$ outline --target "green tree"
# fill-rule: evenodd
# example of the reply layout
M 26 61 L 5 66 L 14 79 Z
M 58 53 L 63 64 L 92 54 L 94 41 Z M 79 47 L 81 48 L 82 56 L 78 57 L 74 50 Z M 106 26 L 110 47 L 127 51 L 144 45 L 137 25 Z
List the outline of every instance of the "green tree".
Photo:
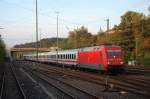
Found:
M 0 63 L 4 62 L 6 54 L 5 45 L 2 39 L 1 38 L 0 36 Z
M 135 52 L 135 45 L 137 41 L 138 45 L 138 54 L 140 55 L 143 49 L 143 34 L 142 27 L 143 23 L 142 23 L 145 16 L 141 13 L 135 12 L 134 11 L 130 11 L 126 12 L 122 17 L 121 15 L 121 24 L 120 22 L 119 27 L 122 31 L 123 37 L 127 40 L 129 40 L 123 43 L 128 46 L 126 46 L 128 50 L 129 48 L 134 54 Z
M 88 32 L 88 29 L 82 26 L 81 28 L 77 29 L 76 29 L 73 31 L 69 32 L 68 42 L 69 48 L 79 48 L 83 47 L 92 46 L 95 38 L 93 37 L 91 33 Z
M 67 44 L 68 45 L 67 47 L 66 45 L 67 49 L 76 48 L 77 41 L 76 38 L 77 40 L 76 36 L 77 38 L 75 31 L 71 31 L 70 30 L 68 39 Z

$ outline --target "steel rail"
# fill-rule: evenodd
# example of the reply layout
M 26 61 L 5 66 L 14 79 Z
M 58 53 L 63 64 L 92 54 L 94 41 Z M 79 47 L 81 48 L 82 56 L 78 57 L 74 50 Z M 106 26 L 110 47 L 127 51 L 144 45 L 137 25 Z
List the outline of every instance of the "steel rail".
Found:
M 31 71 L 27 70 L 34 75 L 42 80 L 55 88 L 59 91 L 63 93 L 64 94 L 65 94 L 73 99 L 78 99 L 76 97 L 69 93 L 60 88 L 54 84 L 49 82 L 48 79 L 46 79 L 42 77 L 39 75 L 38 76 L 36 72 L 36 74 Z M 25 68 L 24 67 L 24 69 L 25 69 Z
M 123 90 L 137 94 L 148 96 L 150 96 L 149 93 L 146 93 L 139 90 L 139 88 L 137 88 L 134 86 L 133 86 L 130 84 L 117 80 L 113 79 L 114 78 L 109 78 L 109 83 L 114 84 L 114 88 L 119 88 L 117 89 Z M 60 73 L 71 76 L 78 77 L 83 80 L 84 80 L 94 83 L 104 85 L 106 84 L 100 82 L 100 80 L 104 79 L 100 77 L 100 78 L 95 77 L 91 76 L 91 77 L 86 76 L 85 78 L 85 74 L 83 78 L 81 74 L 80 76 L 79 74 L 75 72 L 75 73 L 70 71 L 70 73 L 68 73 L 61 71 L 57 69 L 48 69 L 44 71 L 53 71 L 51 70 L 56 71 L 59 73 Z
M 13 75 L 17 83 L 19 90 L 20 90 L 23 97 L 23 99 L 27 99 L 27 97 L 24 92 L 20 84 L 18 79 L 17 78 L 13 65 L 14 64 L 10 65 Z
M 1 90 L 0 95 L 0 99 L 2 99 L 4 91 L 5 78 L 5 73 L 4 71 L 2 77 Z
M 72 88 L 80 91 L 81 92 L 93 97 L 95 99 L 102 99 L 102 97 L 99 97 L 93 94 L 89 93 L 88 92 L 81 89 L 70 84 L 66 82 L 59 79 L 53 78 L 55 77 L 48 76 L 49 75 L 45 72 L 41 72 L 42 74 L 49 77 L 50 78 L 54 80 L 59 81 L 59 82 L 68 86 Z

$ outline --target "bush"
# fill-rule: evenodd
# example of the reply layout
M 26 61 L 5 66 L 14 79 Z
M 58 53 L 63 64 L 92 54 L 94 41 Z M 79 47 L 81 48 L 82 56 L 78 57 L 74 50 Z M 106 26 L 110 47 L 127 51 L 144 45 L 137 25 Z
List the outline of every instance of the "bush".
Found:
M 149 65 L 150 67 L 150 56 L 148 57 L 141 58 L 143 57 L 139 58 L 139 63 L 142 65 Z

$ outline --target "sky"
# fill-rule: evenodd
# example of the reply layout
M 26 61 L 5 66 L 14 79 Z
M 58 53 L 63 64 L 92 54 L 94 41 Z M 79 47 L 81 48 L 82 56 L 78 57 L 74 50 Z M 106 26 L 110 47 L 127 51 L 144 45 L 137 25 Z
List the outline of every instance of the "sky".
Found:
M 56 12 L 59 12 L 58 17 L 59 18 L 58 23 L 58 32 L 58 36 L 61 37 L 67 37 L 69 31 L 79 28 L 84 25 L 92 34 L 96 34 L 100 29 L 101 27 L 105 32 L 106 28 L 106 19 L 109 18 L 110 20 L 110 28 L 112 28 L 116 23 L 116 25 L 120 23 L 120 17 L 128 11 L 136 11 L 142 13 L 146 15 L 148 14 L 148 8 L 150 5 L 150 0 L 38 0 L 38 9 L 39 15 L 38 13 L 39 29 L 39 38 L 47 38 L 56 37 L 57 22 L 56 18 L 57 16 Z M 13 45 L 20 44 L 35 41 L 36 32 L 35 31 L 35 0 L 0 0 L 0 28 L 4 29 L 0 29 L 0 33 L 2 36 L 2 38 L 6 44 L 9 48 L 15 46 Z

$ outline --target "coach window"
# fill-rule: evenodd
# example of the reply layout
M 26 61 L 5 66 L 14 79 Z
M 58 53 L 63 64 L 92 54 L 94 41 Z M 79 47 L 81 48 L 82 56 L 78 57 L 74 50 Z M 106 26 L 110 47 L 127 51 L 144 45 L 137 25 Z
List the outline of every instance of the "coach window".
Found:
M 74 55 L 73 53 L 72 59 L 74 59 Z
M 69 54 L 67 54 L 67 59 L 69 59 Z
M 71 59 L 73 59 L 73 54 L 71 54 Z
M 69 59 L 71 59 L 71 54 L 69 54 Z
M 71 60 L 72 58 L 72 54 L 69 55 L 71 55 L 70 58 Z
M 64 59 L 66 59 L 66 53 L 64 56 Z
M 68 59 L 70 59 L 70 54 L 68 54 Z
M 72 54 L 70 54 L 70 59 L 72 59 Z
M 72 54 L 70 54 L 70 59 L 72 59 Z
M 73 60 L 75 58 L 73 53 Z
M 71 54 L 71 59 L 73 59 L 73 54 Z

